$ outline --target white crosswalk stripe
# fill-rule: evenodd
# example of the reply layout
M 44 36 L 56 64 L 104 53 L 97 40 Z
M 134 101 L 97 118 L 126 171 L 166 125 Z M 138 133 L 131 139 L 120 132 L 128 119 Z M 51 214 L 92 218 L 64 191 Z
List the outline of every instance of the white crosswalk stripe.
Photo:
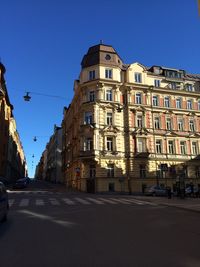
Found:
M 99 205 L 105 204 L 101 201 L 96 199 L 91 198 L 87 198 L 87 199 L 96 204 L 101 204 Z
M 49 200 L 52 205 L 60 205 L 60 204 L 57 199 L 53 198 L 50 198 Z
M 111 200 L 116 201 L 122 204 L 127 204 L 127 205 L 131 203 L 128 203 L 128 202 L 121 199 L 115 198 L 110 198 Z
M 98 200 L 103 201 L 110 204 L 116 204 L 118 203 L 109 199 L 99 198 L 98 199 Z
M 19 204 L 20 207 L 24 207 L 29 205 L 29 199 L 22 199 Z
M 62 198 L 63 201 L 68 205 L 74 205 L 76 203 L 68 198 Z
M 91 204 L 91 203 L 84 199 L 78 198 L 74 198 L 74 199 L 82 204 L 87 204 L 85 205 Z
M 145 204 L 141 201 L 134 199 L 124 199 L 122 198 L 121 200 L 125 201 L 136 204 L 140 205 L 144 205 Z
M 36 199 L 35 203 L 36 203 L 37 206 L 44 206 L 44 200 L 42 199 Z

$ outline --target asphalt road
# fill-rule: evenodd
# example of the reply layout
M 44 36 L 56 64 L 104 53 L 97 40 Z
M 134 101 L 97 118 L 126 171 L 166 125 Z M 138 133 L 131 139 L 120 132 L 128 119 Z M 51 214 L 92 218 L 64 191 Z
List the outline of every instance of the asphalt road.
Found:
M 163 267 L 167 266 L 178 267 L 200 267 L 200 255 L 199 251 L 200 231 L 199 226 L 200 214 L 172 208 L 143 201 L 135 200 L 133 196 L 111 195 L 97 195 L 78 193 L 59 192 L 52 186 L 38 183 L 31 185 L 29 189 L 9 193 L 10 204 L 11 204 L 8 221 L 0 225 L 0 267 L 27 267 L 35 266 L 42 267 L 83 266 L 90 267 L 97 266 L 122 267 L 126 266 L 137 267 L 143 266 L 147 267 L 156 266 Z

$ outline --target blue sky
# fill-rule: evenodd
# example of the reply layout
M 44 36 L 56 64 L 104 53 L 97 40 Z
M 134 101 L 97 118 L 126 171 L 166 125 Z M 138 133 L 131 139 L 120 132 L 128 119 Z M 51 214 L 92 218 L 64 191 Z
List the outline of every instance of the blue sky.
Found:
M 29 176 L 33 176 L 37 164 L 53 130 L 55 124 L 60 125 L 62 120 L 64 106 L 68 106 L 73 96 L 73 81 L 78 78 L 80 71 L 80 65 L 82 58 L 87 51 L 89 47 L 99 43 L 101 38 L 105 44 L 113 45 L 125 63 L 139 62 L 147 66 L 158 65 L 184 69 L 191 73 L 200 73 L 200 17 L 198 17 L 197 0 L 170 0 L 166 1 L 156 0 L 103 0 L 99 1 L 91 0 L 6 0 L 0 0 L 0 26 L 0 57 L 7 70 L 5 78 L 11 102 L 14 106 L 14 116 L 17 123 L 17 127 L 24 149 L 28 164 Z M 55 95 L 64 97 L 65 99 L 53 98 L 32 94 L 31 102 L 23 102 L 23 96 L 26 91 L 30 91 L 47 95 Z M 36 142 L 32 141 L 34 136 L 38 137 Z

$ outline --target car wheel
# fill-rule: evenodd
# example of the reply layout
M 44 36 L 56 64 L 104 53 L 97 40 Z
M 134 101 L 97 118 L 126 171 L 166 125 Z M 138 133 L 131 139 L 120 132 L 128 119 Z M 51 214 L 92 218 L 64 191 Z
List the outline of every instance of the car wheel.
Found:
M 153 196 L 154 196 L 155 198 L 156 194 L 154 191 L 152 195 Z

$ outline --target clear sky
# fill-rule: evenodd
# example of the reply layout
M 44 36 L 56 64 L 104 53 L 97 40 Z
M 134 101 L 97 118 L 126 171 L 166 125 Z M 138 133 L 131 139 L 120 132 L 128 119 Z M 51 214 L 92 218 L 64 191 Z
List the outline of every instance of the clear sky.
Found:
M 197 0 L 103 0 L 4 0 L 0 0 L 0 57 L 7 70 L 5 75 L 7 87 L 11 102 L 14 106 L 14 115 L 27 160 L 29 176 L 34 177 L 35 167 L 39 160 L 49 138 L 53 132 L 54 124 L 60 125 L 63 117 L 63 107 L 69 104 L 73 96 L 73 85 L 74 79 L 78 79 L 80 71 L 80 65 L 82 58 L 90 46 L 97 45 L 102 38 L 104 43 L 114 47 L 125 63 L 139 62 L 147 66 L 158 65 L 183 69 L 191 73 L 200 73 L 200 19 L 198 15 Z M 54 98 L 32 94 L 31 102 L 24 102 L 23 97 L 26 91 L 30 91 L 47 95 L 57 95 L 65 98 Z M 37 142 L 33 141 L 33 136 L 37 136 Z

